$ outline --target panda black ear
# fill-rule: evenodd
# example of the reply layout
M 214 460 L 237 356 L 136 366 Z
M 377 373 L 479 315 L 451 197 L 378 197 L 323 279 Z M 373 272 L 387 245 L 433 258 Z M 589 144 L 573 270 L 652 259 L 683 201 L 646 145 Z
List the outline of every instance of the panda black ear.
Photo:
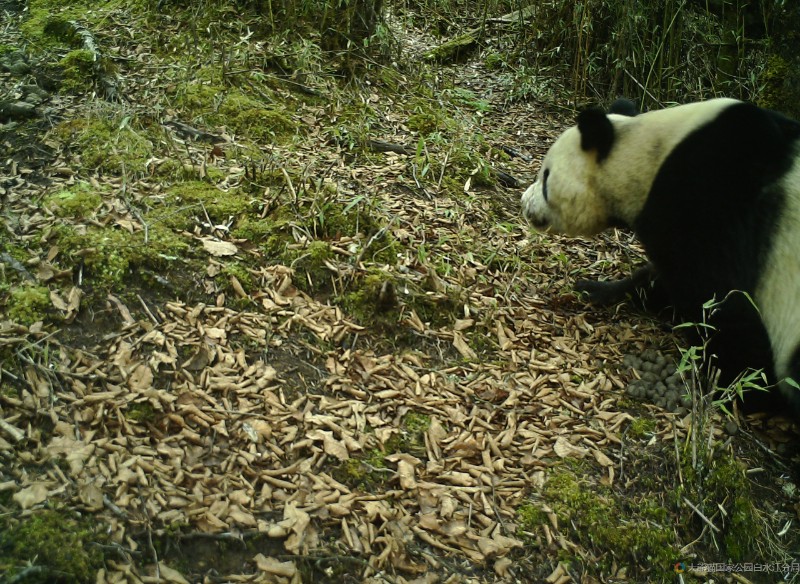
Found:
M 608 155 L 611 149 L 614 139 L 614 129 L 611 122 L 603 110 L 596 108 L 590 108 L 580 112 L 577 119 L 577 125 L 581 135 L 581 148 L 585 151 L 595 150 L 597 154 L 597 163 L 602 162 Z
M 638 108 L 634 102 L 626 98 L 618 98 L 610 105 L 608 112 L 610 114 L 615 114 L 633 117 L 639 115 Z

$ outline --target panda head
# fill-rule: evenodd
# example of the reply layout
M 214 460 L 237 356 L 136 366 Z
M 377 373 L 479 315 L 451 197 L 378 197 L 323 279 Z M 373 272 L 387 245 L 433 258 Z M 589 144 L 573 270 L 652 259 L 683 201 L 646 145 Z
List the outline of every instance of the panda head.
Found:
M 605 164 L 616 143 L 625 116 L 616 114 L 608 115 L 601 110 L 592 108 L 581 112 L 578 117 L 576 126 L 563 133 L 550 148 L 544 159 L 536 182 L 528 188 L 522 197 L 523 215 L 538 229 L 573 235 L 593 235 L 611 226 L 626 222 L 614 216 L 613 206 L 604 192 L 603 175 L 609 171 Z
M 741 103 L 735 100 L 720 98 L 639 114 L 634 104 L 624 99 L 616 100 L 608 114 L 598 109 L 585 110 L 579 114 L 576 126 L 563 133 L 551 147 L 544 159 L 536 182 L 527 189 L 522 197 L 522 213 L 536 228 L 569 235 L 593 235 L 609 227 L 633 227 L 645 205 L 654 180 L 666 158 L 692 132 L 700 131 L 726 109 Z M 695 180 L 690 172 L 679 180 L 690 181 Z

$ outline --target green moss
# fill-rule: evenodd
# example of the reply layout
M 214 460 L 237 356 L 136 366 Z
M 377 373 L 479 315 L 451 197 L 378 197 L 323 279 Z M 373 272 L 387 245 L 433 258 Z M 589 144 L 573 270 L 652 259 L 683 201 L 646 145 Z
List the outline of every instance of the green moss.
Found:
M 56 215 L 60 217 L 70 217 L 76 219 L 84 219 L 93 216 L 102 203 L 102 196 L 93 190 L 91 186 L 85 183 L 82 183 L 74 187 L 57 192 L 47 196 L 44 201 L 44 205 Z
M 400 431 L 392 436 L 385 444 L 386 453 L 406 453 L 418 456 L 423 456 L 426 454 L 425 439 L 425 434 L 430 426 L 430 416 L 412 411 L 406 414 L 401 422 Z
M 167 270 L 175 260 L 189 249 L 189 245 L 184 238 L 156 222 L 152 222 L 147 232 L 147 241 L 143 231 L 132 233 L 112 227 L 101 227 L 91 226 L 85 230 L 79 230 L 67 225 L 60 226 L 53 232 L 64 257 L 69 258 L 67 265 L 73 265 L 76 256 L 80 256 L 85 270 L 84 276 L 96 287 L 102 290 L 118 289 L 135 267 L 146 267 L 154 271 Z
M 474 35 L 470 33 L 467 33 L 456 37 L 438 46 L 424 54 L 423 58 L 428 61 L 445 62 L 453 62 L 464 58 L 477 47 L 477 41 Z
M 409 128 L 425 138 L 429 146 L 436 145 L 446 145 L 441 137 L 449 132 L 453 132 L 459 130 L 459 125 L 453 117 L 453 108 L 444 95 L 434 94 L 416 96 L 409 100 L 404 108 L 411 113 L 406 123 Z
M 322 183 L 311 187 L 310 197 L 302 198 L 295 209 L 287 206 L 278 208 L 267 218 L 254 220 L 244 219 L 233 231 L 234 236 L 262 243 L 262 250 L 265 256 L 273 260 L 292 267 L 299 276 L 294 281 L 305 291 L 312 294 L 327 289 L 330 282 L 331 272 L 324 262 L 336 259 L 329 241 L 348 236 L 361 238 L 367 246 L 362 255 L 362 260 L 390 264 L 396 263 L 399 245 L 389 232 L 381 230 L 369 207 L 351 202 L 346 204 L 336 199 L 337 193 L 335 185 Z M 373 290 L 369 285 L 369 293 L 347 299 L 339 298 L 354 307 L 369 301 Z M 297 246 L 293 234 L 296 230 L 310 234 L 314 239 L 305 246 Z M 362 289 L 359 282 L 356 289 Z
M 83 49 L 78 49 L 70 52 L 62 58 L 59 64 L 62 69 L 63 78 L 62 85 L 62 90 L 69 93 L 80 93 L 91 87 L 93 80 L 93 73 L 95 65 L 95 55 L 90 51 Z
M 232 229 L 231 234 L 234 238 L 246 240 L 250 242 L 264 242 L 274 232 L 276 225 L 274 221 L 262 219 L 256 219 L 246 216 L 241 218 L 234 229 Z
M 452 174 L 457 181 L 458 189 L 454 190 L 455 193 L 462 193 L 465 179 L 470 178 L 472 186 L 481 187 L 493 186 L 496 182 L 496 175 L 490 163 L 479 151 L 486 147 L 481 138 L 475 138 L 473 142 L 453 151 L 449 163 L 453 170 Z
M 430 427 L 431 423 L 431 419 L 429 415 L 411 411 L 403 419 L 403 426 L 409 433 L 421 434 L 425 433 Z
M 716 522 L 722 530 L 721 538 L 726 556 L 734 561 L 753 561 L 757 543 L 762 541 L 763 523 L 759 519 L 750 484 L 745 473 L 745 467 L 730 453 L 717 456 L 707 467 L 692 468 L 688 461 L 684 464 L 683 473 L 693 500 L 700 501 L 701 509 L 710 516 L 715 516 L 722 505 L 726 512 L 722 519 L 722 523 Z
M 184 178 L 184 164 L 179 160 L 175 158 L 167 158 L 160 163 L 149 167 L 154 177 L 161 178 L 173 178 L 175 179 Z M 188 178 L 199 178 L 196 176 L 192 176 Z
M 288 263 L 295 270 L 296 276 L 294 280 L 297 286 L 312 295 L 328 289 L 331 273 L 325 262 L 333 257 L 333 252 L 328 242 L 315 240 L 302 249 L 287 251 L 288 258 L 295 256 Z
M 0 565 L 9 579 L 31 565 L 42 567 L 44 571 L 22 581 L 56 582 L 73 583 L 94 581 L 96 571 L 102 567 L 102 557 L 98 547 L 90 544 L 100 538 L 86 520 L 78 520 L 64 512 L 44 511 L 34 514 L 15 524 L 6 520 L 0 532 Z
M 233 121 L 233 127 L 238 131 L 255 140 L 263 141 L 268 139 L 295 135 L 300 127 L 285 113 L 277 109 L 256 108 L 240 112 Z
M 386 454 L 380 450 L 374 449 L 364 452 L 361 457 L 355 457 L 344 461 L 333 470 L 332 474 L 335 479 L 350 487 L 369 490 L 383 485 L 395 474 L 386 468 L 385 458 Z
M 226 119 L 236 119 L 242 112 L 263 109 L 265 105 L 261 102 L 234 89 L 232 89 L 222 96 L 222 99 L 218 110 L 220 114 L 226 117 Z
M 258 102 L 241 94 L 232 94 L 223 101 L 220 112 L 229 126 L 239 133 L 243 134 L 256 141 L 263 141 L 273 138 L 282 138 L 296 134 L 299 128 L 298 124 L 291 119 L 285 110 L 277 106 L 265 107 Z
M 348 202 L 340 200 L 337 185 L 327 181 L 318 181 L 306 191 L 309 196 L 300 206 L 293 220 L 309 232 L 320 238 L 340 238 L 344 236 L 355 236 L 370 237 L 380 231 L 381 223 L 376 217 L 365 196 Z M 388 241 L 385 232 L 370 242 L 371 248 L 364 253 L 375 254 L 383 242 Z
M 63 226 L 56 230 L 56 240 L 65 256 L 71 258 L 75 255 L 79 255 L 83 262 L 85 270 L 84 276 L 92 283 L 102 288 L 111 289 L 118 287 L 129 273 L 129 255 L 133 246 L 128 240 L 127 236 L 120 231 L 106 228 L 91 228 L 84 233 L 69 226 Z
M 20 30 L 27 39 L 34 41 L 34 45 L 40 48 L 48 48 L 64 44 L 64 39 L 60 31 L 65 31 L 69 29 L 69 21 L 79 16 L 79 13 L 86 10 L 76 7 L 66 9 L 54 15 L 54 9 L 60 6 L 46 0 L 31 0 L 28 7 L 28 16 L 20 26 Z
M 402 245 L 386 230 L 381 237 L 371 238 L 372 245 L 363 256 L 376 264 L 396 265 L 399 257 L 402 253 Z
M 789 64 L 781 57 L 773 54 L 769 56 L 766 66 L 760 76 L 760 80 L 762 83 L 762 89 L 757 104 L 762 107 L 778 109 L 785 100 L 788 92 L 786 88 L 786 80 L 790 70 Z
M 410 116 L 407 122 L 407 126 L 413 131 L 415 131 L 423 135 L 428 135 L 444 129 L 444 121 L 441 117 L 429 112 L 425 112 L 423 113 L 417 113 Z
M 167 225 L 177 229 L 188 230 L 198 223 L 207 223 L 209 218 L 214 224 L 226 224 L 241 216 L 246 216 L 256 211 L 258 202 L 248 194 L 238 190 L 224 192 L 209 183 L 201 181 L 189 181 L 176 184 L 165 190 L 165 199 L 168 205 L 168 211 L 162 213 L 162 219 Z
M 221 102 L 223 96 L 224 87 L 196 82 L 183 84 L 176 89 L 176 100 L 175 105 L 191 116 L 200 115 L 217 111 Z
M 0 395 L 7 398 L 18 399 L 19 397 L 19 389 L 9 384 L 0 386 Z M 5 351 L 0 352 L 0 360 L 4 366 L 6 365 L 5 360 L 6 355 Z
M 61 59 L 59 63 L 65 70 L 65 76 L 68 70 L 75 69 L 84 74 L 91 73 L 94 61 L 94 55 L 91 51 L 84 49 L 76 49 L 68 53 Z
M 382 334 L 387 335 L 397 341 L 401 340 L 402 324 L 400 320 L 401 312 L 398 308 L 400 301 L 398 297 L 398 289 L 405 289 L 405 284 L 390 273 L 381 269 L 373 267 L 368 269 L 367 273 L 353 280 L 345 291 L 332 300 L 351 318 L 362 325 L 373 327 Z M 403 299 L 407 302 L 413 300 L 413 295 L 405 295 Z
M 487 356 L 492 354 L 498 347 L 494 337 L 491 333 L 494 324 L 489 322 L 489 329 L 485 326 L 477 326 L 473 329 L 467 332 L 468 345 L 475 352 L 479 359 L 486 360 Z
M 275 262 L 281 262 L 288 266 L 299 254 L 294 250 L 290 250 L 289 246 L 296 243 L 291 225 L 297 224 L 296 215 L 291 209 L 280 207 L 267 218 L 258 220 L 246 219 L 241 225 L 244 233 L 252 233 L 253 237 L 252 241 L 261 242 L 261 248 L 265 257 Z
M 127 409 L 125 412 L 125 417 L 130 421 L 142 423 L 150 423 L 154 421 L 156 412 L 151 403 L 146 401 L 144 402 L 132 403 L 128 405 Z
M 11 289 L 7 310 L 8 316 L 13 320 L 25 325 L 29 325 L 33 323 L 44 319 L 51 304 L 49 296 L 49 291 L 46 287 L 34 286 L 23 286 Z
M 228 175 L 225 171 L 215 166 L 205 166 L 205 178 L 206 180 L 216 184 L 224 180 Z M 197 178 L 196 176 L 191 178 Z
M 601 561 L 600 570 L 608 570 L 613 563 L 625 565 L 638 565 L 643 570 L 649 570 L 648 582 L 670 582 L 669 576 L 662 567 L 670 565 L 677 553 L 675 537 L 665 509 L 653 498 L 632 499 L 628 496 L 615 495 L 610 489 L 591 484 L 582 478 L 585 474 L 584 470 L 563 465 L 553 470 L 543 490 L 544 499 L 558 517 L 560 525 L 565 526 L 582 545 L 596 550 Z
M 517 524 L 517 535 L 522 538 L 528 540 L 534 540 L 529 534 L 536 532 L 538 528 L 547 523 L 547 515 L 538 505 L 531 503 L 526 503 L 519 506 L 515 512 Z
M 96 170 L 115 175 L 144 173 L 147 160 L 152 157 L 153 145 L 144 131 L 134 131 L 128 119 L 114 121 L 107 119 L 91 119 L 83 118 L 63 122 L 54 128 L 54 135 L 62 141 L 68 150 L 80 153 L 82 167 L 91 170 Z
M 286 264 L 291 263 L 292 253 L 289 253 L 289 245 L 295 241 L 290 233 L 281 229 L 268 237 L 262 247 L 263 254 L 266 258 L 274 262 Z
M 222 284 L 225 289 L 232 291 L 230 284 L 231 277 L 235 277 L 246 291 L 255 289 L 256 284 L 251 273 L 247 270 L 246 266 L 238 262 L 230 262 L 225 265 L 222 270 L 222 274 L 225 280 Z
M 210 126 L 224 125 L 239 134 L 259 142 L 271 139 L 284 139 L 299 132 L 299 125 L 291 117 L 290 113 L 281 105 L 264 103 L 234 88 L 226 88 L 193 80 L 180 86 L 175 93 L 177 107 L 185 111 L 188 117 L 202 122 Z
M 309 293 L 313 293 L 326 286 L 330 272 L 324 262 L 333 258 L 334 254 L 330 244 L 326 241 L 315 239 L 305 245 L 297 245 L 291 232 L 290 225 L 296 225 L 296 222 L 280 217 L 272 221 L 270 229 L 271 233 L 262 246 L 265 256 L 275 261 L 291 267 L 295 270 L 297 283 L 300 287 Z M 313 282 L 309 286 L 308 278 Z
M 488 187 L 496 184 L 496 173 L 492 167 L 489 158 L 492 149 L 480 133 L 475 132 L 474 128 L 466 129 L 467 124 L 472 125 L 478 122 L 454 118 L 451 112 L 461 106 L 484 110 L 489 106 L 472 94 L 453 90 L 441 97 L 443 101 L 419 99 L 412 100 L 407 107 L 415 112 L 409 118 L 407 125 L 422 136 L 418 145 L 416 160 L 420 170 L 416 178 L 430 180 L 455 197 L 462 197 L 468 179 L 472 187 Z
M 652 418 L 643 418 L 639 418 L 633 419 L 628 427 L 627 433 L 631 438 L 640 439 L 652 435 L 656 428 L 656 421 Z

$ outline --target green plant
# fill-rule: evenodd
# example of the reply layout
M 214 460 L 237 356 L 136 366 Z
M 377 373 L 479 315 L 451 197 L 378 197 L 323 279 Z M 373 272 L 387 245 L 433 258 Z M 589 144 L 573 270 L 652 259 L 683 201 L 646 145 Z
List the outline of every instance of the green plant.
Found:
M 692 398 L 692 431 L 686 436 L 686 444 L 681 451 L 676 447 L 676 456 L 680 469 L 681 482 L 676 491 L 676 498 L 679 504 L 686 504 L 708 524 L 714 524 L 714 545 L 721 543 L 726 556 L 736 561 L 746 560 L 754 556 L 785 553 L 781 543 L 774 537 L 754 500 L 750 481 L 746 472 L 747 467 L 726 443 L 720 443 L 716 438 L 715 430 L 718 425 L 713 412 L 721 411 L 731 419 L 733 414 L 729 406 L 734 400 L 743 399 L 748 391 L 765 391 L 770 389 L 762 370 L 746 370 L 727 385 L 721 387 L 717 382 L 719 376 L 707 356 L 709 345 L 717 329 L 708 322 L 713 313 L 734 294 L 742 294 L 757 311 L 748 293 L 732 290 L 722 301 L 712 299 L 703 304 L 701 322 L 682 324 L 680 328 L 695 327 L 701 343 L 681 350 L 682 356 L 678 369 Z M 706 383 L 708 391 L 702 391 Z
M 577 105 L 588 96 L 612 99 L 620 95 L 640 96 L 643 105 L 661 107 L 665 103 L 722 94 L 753 99 L 760 89 L 752 80 L 752 71 L 764 70 L 766 39 L 776 15 L 759 14 L 760 8 L 735 0 L 722 6 L 685 0 L 665 0 L 661 2 L 632 2 L 628 0 L 606 0 L 599 2 L 571 2 L 567 0 L 555 0 L 551 2 L 540 2 L 513 13 L 517 42 L 507 54 L 492 57 L 490 63 L 520 63 L 507 73 L 511 99 L 532 95 L 543 98 L 563 80 Z M 686 59 L 686 48 L 691 46 L 692 58 Z
M 718 385 L 719 372 L 709 358 L 709 346 L 717 330 L 709 321 L 709 316 L 734 294 L 743 294 L 755 311 L 757 308 L 750 295 L 743 291 L 733 290 L 721 301 L 712 298 L 703 304 L 701 322 L 690 322 L 677 325 L 675 329 L 692 328 L 696 330 L 700 343 L 686 348 L 680 348 L 681 356 L 677 371 L 687 382 L 687 387 L 696 390 L 704 385 L 702 380 L 706 380 L 709 384 L 707 395 L 716 395 L 711 401 L 712 407 L 719 409 L 728 416 L 733 416 L 729 405 L 736 400 L 744 400 L 748 391 L 769 391 L 771 387 L 762 369 L 746 369 L 736 376 L 732 382 L 723 386 Z M 693 403 L 697 404 L 705 401 L 698 395 L 693 395 Z

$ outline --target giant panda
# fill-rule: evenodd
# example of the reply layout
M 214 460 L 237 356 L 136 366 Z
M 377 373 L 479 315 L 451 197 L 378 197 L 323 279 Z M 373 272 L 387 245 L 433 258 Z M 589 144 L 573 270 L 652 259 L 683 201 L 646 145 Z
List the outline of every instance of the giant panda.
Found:
M 590 236 L 610 227 L 630 228 L 642 243 L 650 263 L 624 281 L 580 284 L 593 301 L 615 302 L 634 289 L 656 286 L 663 291 L 680 319 L 697 324 L 706 320 L 713 332 L 707 351 L 721 372 L 720 382 L 729 383 L 746 368 L 763 369 L 798 413 L 800 408 L 800 307 L 800 123 L 776 113 L 738 100 L 721 98 L 637 114 L 628 102 L 617 102 L 609 113 L 593 108 L 580 112 L 575 126 L 565 131 L 552 145 L 542 163 L 537 180 L 522 195 L 523 214 L 535 228 L 569 235 Z

